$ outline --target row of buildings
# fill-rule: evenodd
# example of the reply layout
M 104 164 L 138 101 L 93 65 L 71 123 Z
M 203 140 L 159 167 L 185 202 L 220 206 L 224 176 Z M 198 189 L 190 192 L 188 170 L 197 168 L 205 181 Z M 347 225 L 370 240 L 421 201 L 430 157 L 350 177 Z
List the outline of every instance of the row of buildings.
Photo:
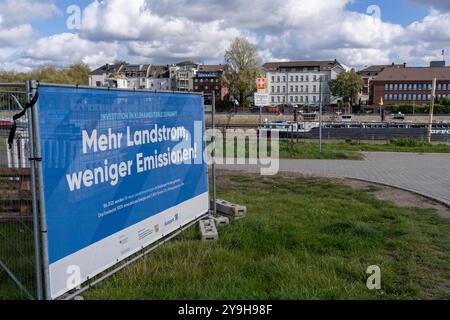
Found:
M 107 64 L 91 72 L 89 79 L 89 85 L 92 87 L 107 87 L 123 89 L 143 89 L 159 91 L 171 91 L 194 92 L 204 93 L 211 98 L 213 90 L 216 94 L 216 98 L 223 101 L 229 98 L 227 88 L 223 86 L 221 80 L 223 76 L 224 69 L 224 65 L 202 65 L 189 62 L 183 62 L 172 65 L 156 65 L 148 64 L 134 65 L 122 63 L 111 65 Z
M 145 89 L 159 91 L 182 91 L 204 93 L 208 104 L 214 90 L 219 101 L 230 101 L 229 89 L 224 85 L 222 80 L 224 69 L 224 65 L 202 65 L 189 62 L 184 62 L 172 65 L 153 65 L 149 64 L 137 65 L 123 64 L 105 65 L 92 72 L 89 81 L 92 87 L 111 87 L 127 89 Z M 380 65 L 369 66 L 358 72 L 363 81 L 363 88 L 354 103 L 360 106 L 377 106 L 383 101 L 384 105 L 403 104 L 428 104 L 431 100 L 432 79 L 437 78 L 437 99 L 450 95 L 450 67 L 446 67 L 444 62 L 432 62 L 429 67 L 408 67 L 406 63 L 402 64 Z M 316 106 L 321 102 L 325 105 L 337 105 L 342 98 L 333 96 L 328 85 L 329 81 L 336 78 L 340 74 L 348 69 L 336 60 L 327 61 L 297 61 L 265 63 L 259 72 L 266 78 L 266 88 L 271 106 L 287 105 Z

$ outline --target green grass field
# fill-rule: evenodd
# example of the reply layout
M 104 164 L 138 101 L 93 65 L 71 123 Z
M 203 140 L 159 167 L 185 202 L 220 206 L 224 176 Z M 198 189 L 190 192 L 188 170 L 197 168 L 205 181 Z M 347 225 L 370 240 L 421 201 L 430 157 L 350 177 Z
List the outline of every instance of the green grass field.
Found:
M 295 139 L 292 144 L 290 140 L 282 139 L 280 143 L 279 155 L 281 159 L 306 159 L 329 160 L 363 160 L 362 152 L 400 152 L 423 153 L 450 153 L 450 145 L 446 144 L 430 144 L 426 142 L 410 139 L 404 139 L 394 140 L 389 143 L 375 143 L 352 141 L 328 141 L 324 140 L 322 147 L 322 152 L 320 152 L 319 143 L 315 141 L 300 140 L 298 143 Z M 246 142 L 245 156 L 249 158 L 249 141 Z M 251 146 L 255 150 L 252 154 L 259 154 L 258 146 Z M 226 145 L 223 148 L 223 156 L 228 156 L 226 149 Z M 234 157 L 237 157 L 237 148 L 235 143 Z M 268 153 L 270 154 L 270 143 L 269 141 Z
M 248 217 L 220 229 L 220 241 L 212 243 L 200 243 L 197 226 L 192 228 L 165 246 L 83 294 L 85 299 L 311 299 L 450 299 L 450 221 L 439 217 L 433 209 L 399 208 L 394 203 L 378 200 L 371 193 L 374 189 L 357 190 L 326 179 L 285 176 L 265 177 L 219 172 L 219 197 L 248 206 Z M 380 265 L 382 272 L 382 291 L 369 291 L 366 286 L 366 270 L 369 265 Z M 23 298 L 4 274 L 0 271 L 0 299 Z
M 450 222 L 439 217 L 433 209 L 397 208 L 393 203 L 378 200 L 370 194 L 371 190 L 355 190 L 324 179 L 285 177 L 266 178 L 243 175 L 234 176 L 221 174 L 219 180 L 219 194 L 221 198 L 248 205 L 249 214 L 247 218 L 220 229 L 220 241 L 213 243 L 203 243 L 199 241 L 197 227 L 193 228 L 169 244 L 84 294 L 87 299 L 420 299 L 449 298 L 450 254 Z M 366 268 L 371 265 L 379 265 L 382 270 L 382 292 L 368 290 L 366 286 Z
M 316 142 L 302 142 L 291 144 L 285 140 L 280 143 L 280 157 L 286 159 L 334 159 L 361 160 L 363 157 L 361 152 L 401 152 L 424 153 L 450 153 L 450 145 L 446 144 L 430 144 L 426 142 L 409 139 L 394 140 L 389 143 L 373 144 L 375 143 L 360 143 L 356 141 L 344 141 L 324 142 L 322 152 L 319 151 L 319 144 Z

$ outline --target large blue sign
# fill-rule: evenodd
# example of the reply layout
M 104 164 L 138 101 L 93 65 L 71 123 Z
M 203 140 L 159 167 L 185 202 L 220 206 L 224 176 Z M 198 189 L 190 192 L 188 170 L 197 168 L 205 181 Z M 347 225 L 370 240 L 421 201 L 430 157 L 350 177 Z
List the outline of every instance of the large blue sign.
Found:
M 52 297 L 56 297 L 72 289 L 81 282 L 99 273 L 207 212 L 208 208 L 208 189 L 206 164 L 203 158 L 204 145 L 203 141 L 204 119 L 203 97 L 198 95 L 73 88 L 41 86 L 39 90 L 39 121 L 43 159 L 43 171 Z M 80 281 L 75 280 L 78 274 Z

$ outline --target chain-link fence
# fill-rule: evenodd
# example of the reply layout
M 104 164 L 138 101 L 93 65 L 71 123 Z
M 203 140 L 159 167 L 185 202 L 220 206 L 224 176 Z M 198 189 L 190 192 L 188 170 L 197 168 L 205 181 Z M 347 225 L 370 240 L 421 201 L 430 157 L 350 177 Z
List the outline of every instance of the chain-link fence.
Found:
M 17 294 L 10 294 L 13 296 L 33 299 L 38 298 L 37 277 L 36 271 L 35 226 L 33 216 L 33 183 L 31 177 L 30 160 L 30 138 L 28 128 L 28 119 L 26 115 L 16 122 L 16 134 L 11 144 L 7 143 L 13 124 L 13 115 L 23 110 L 27 102 L 27 90 L 25 85 L 0 85 L 0 281 L 6 282 L 8 277 L 16 284 L 19 289 Z

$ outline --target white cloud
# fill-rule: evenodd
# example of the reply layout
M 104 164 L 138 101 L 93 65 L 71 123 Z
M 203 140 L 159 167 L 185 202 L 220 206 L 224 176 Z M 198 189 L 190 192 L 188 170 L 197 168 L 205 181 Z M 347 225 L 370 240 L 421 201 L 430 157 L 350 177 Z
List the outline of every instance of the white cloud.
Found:
M 21 25 L 22 24 L 28 24 L 35 20 L 42 20 L 47 19 L 55 15 L 61 14 L 61 11 L 57 7 L 54 0 L 41 0 L 37 1 L 33 0 L 4 0 L 0 2 L 0 21 L 4 27 Z
M 307 0 L 255 0 L 251 1 L 233 0 L 110 0 L 91 2 L 83 11 L 82 27 L 78 35 L 67 33 L 47 37 L 28 43 L 28 48 L 17 55 L 12 56 L 16 63 L 26 66 L 42 65 L 46 63 L 62 65 L 83 61 L 93 66 L 111 61 L 117 54 L 131 62 L 167 63 L 185 59 L 210 62 L 222 62 L 224 52 L 234 38 L 238 36 L 246 37 L 258 45 L 262 61 L 296 59 L 337 59 L 348 65 L 356 67 L 372 64 L 389 63 L 393 61 L 425 65 L 432 59 L 439 58 L 440 51 L 450 44 L 450 13 L 444 10 L 448 1 L 435 0 L 429 3 L 436 9 L 430 9 L 428 16 L 407 26 L 385 22 L 374 16 L 348 11 L 347 6 L 352 0 L 311 1 Z M 6 30 L 0 29 L 0 43 L 11 43 L 16 37 L 12 29 L 25 35 L 33 32 L 28 19 L 19 15 L 15 23 L 10 18 Z M 42 11 L 42 17 L 58 14 L 53 1 L 45 0 L 33 10 Z M 0 6 L 8 2 L 10 12 L 12 0 L 0 1 Z M 19 0 L 22 4 L 35 2 L 27 0 Z M 5 18 L 0 14 L 0 27 Z
M 24 52 L 23 52 L 18 60 L 19 64 L 24 65 L 30 65 L 36 67 L 45 65 L 62 66 L 66 66 L 70 64 L 82 62 L 86 63 L 92 66 L 98 66 L 106 62 L 110 62 L 117 58 L 118 46 L 116 42 L 95 42 L 80 38 L 78 35 L 70 33 L 65 33 L 39 39 L 34 45 Z

